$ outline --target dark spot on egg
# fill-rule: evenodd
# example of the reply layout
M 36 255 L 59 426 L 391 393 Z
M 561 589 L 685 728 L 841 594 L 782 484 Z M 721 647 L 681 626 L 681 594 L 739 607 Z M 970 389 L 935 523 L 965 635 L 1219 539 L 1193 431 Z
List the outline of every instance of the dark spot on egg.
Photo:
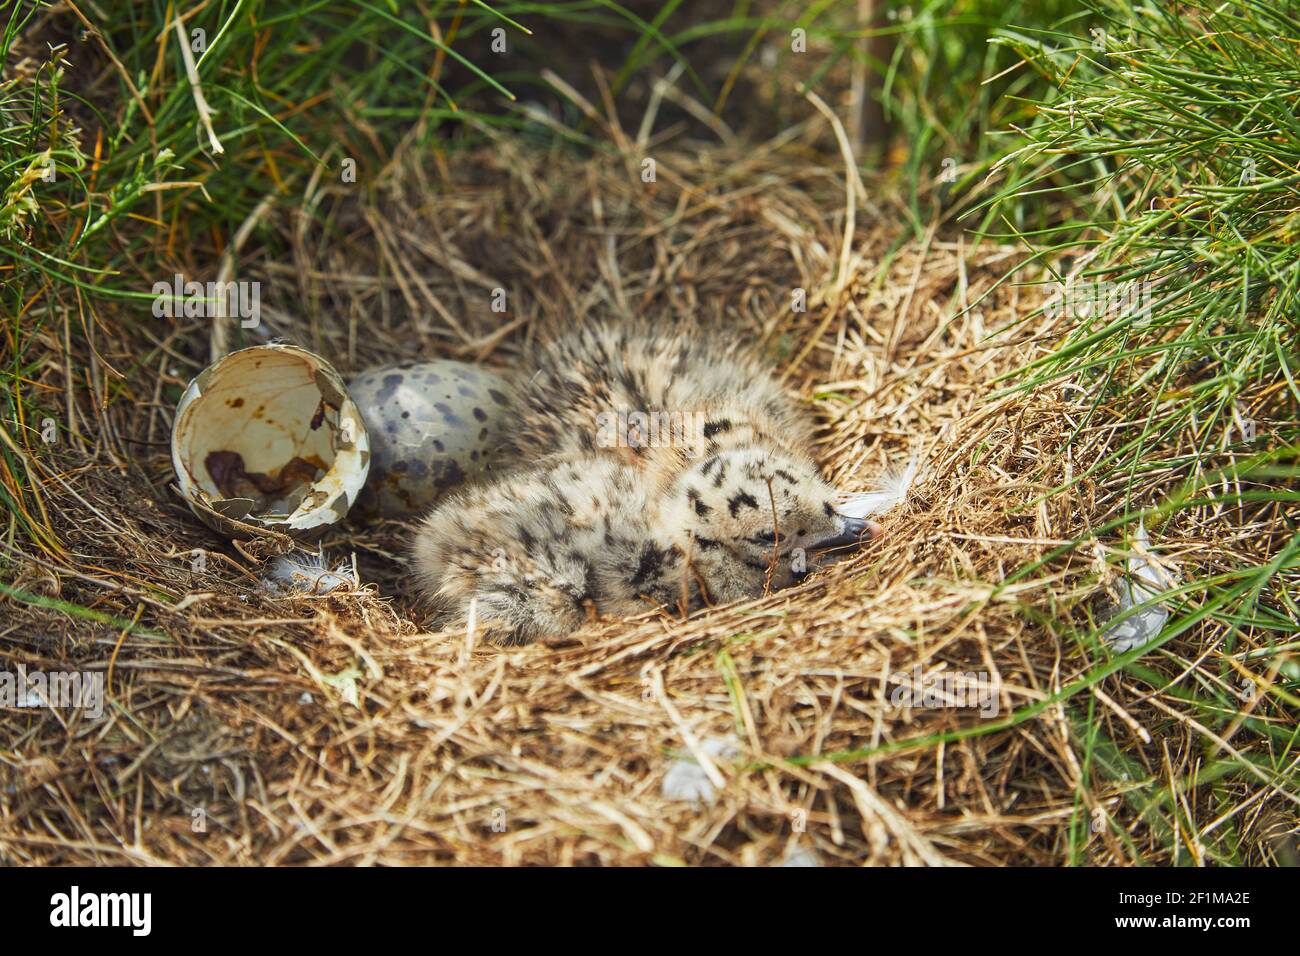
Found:
M 397 373 L 394 373 L 383 376 L 381 389 L 376 393 L 376 401 L 380 403 L 384 402 L 391 398 L 404 379 L 402 375 Z
M 436 485 L 440 488 L 450 487 L 461 483 L 465 478 L 464 473 L 457 462 L 449 459 L 440 463 L 439 472 L 435 479 Z
M 503 405 L 507 405 L 507 400 L 504 394 L 494 389 L 488 389 L 488 394 L 491 399 L 498 404 Z
M 487 415 L 481 408 L 476 406 L 471 410 L 475 419 L 481 422 L 487 421 Z
M 444 403 L 440 402 L 435 404 L 435 408 L 442 416 L 444 422 L 453 427 L 458 427 L 462 424 L 462 420 L 456 415 L 449 406 Z

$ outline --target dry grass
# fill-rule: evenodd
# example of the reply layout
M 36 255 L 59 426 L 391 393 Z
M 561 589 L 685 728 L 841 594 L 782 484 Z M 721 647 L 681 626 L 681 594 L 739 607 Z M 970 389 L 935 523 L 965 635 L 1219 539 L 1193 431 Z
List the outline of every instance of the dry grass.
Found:
M 1206 738 L 1178 686 L 1222 685 L 1219 625 L 1204 624 L 1143 659 L 1174 686 L 1161 692 L 1067 636 L 1089 620 L 1101 564 L 1088 548 L 1060 555 L 1006 589 L 1004 576 L 1123 512 L 1123 489 L 1084 483 L 1038 504 L 1033 501 L 1099 455 L 1112 423 L 1091 426 L 1066 450 L 1083 399 L 1060 390 L 991 400 L 991 379 L 1046 349 L 1050 320 L 1021 321 L 1042 301 L 1034 290 L 996 284 L 1018 250 L 899 234 L 903 217 L 886 202 L 862 196 L 846 251 L 844 167 L 806 146 L 828 129 L 815 118 L 782 142 L 740 153 L 692 146 L 651 146 L 659 181 L 642 183 L 637 147 L 613 129 L 608 154 L 588 161 L 502 139 L 495 149 L 423 163 L 401 155 L 365 189 L 312 182 L 297 208 L 271 207 L 239 259 L 240 278 L 261 278 L 267 331 L 316 349 L 347 371 L 418 354 L 478 359 L 507 368 L 553 330 L 594 315 L 684 322 L 757 341 L 821 415 L 825 468 L 843 488 L 863 488 L 914 453 L 923 463 L 911 502 L 887 518 L 883 543 L 787 592 L 679 620 L 661 614 L 604 623 L 552 645 L 502 652 L 461 633 L 426 633 L 403 592 L 402 525 L 346 526 L 328 544 L 360 555 L 364 586 L 353 593 L 285 600 L 258 589 L 258 568 L 198 523 L 168 489 L 170 395 L 209 359 L 207 322 L 104 314 L 82 377 L 53 359 L 38 371 L 39 386 L 68 397 L 79 434 L 41 490 L 51 534 L 44 554 L 8 545 L 25 599 L 5 601 L 0 653 L 9 667 L 109 670 L 106 718 L 0 711 L 0 860 L 52 864 L 605 863 L 774 864 L 803 849 L 827 864 L 1051 864 L 1208 861 L 1203 834 L 1235 827 L 1246 861 L 1274 860 L 1269 834 L 1295 828 L 1295 799 L 1247 773 L 1227 781 L 1228 805 L 1182 783 L 1225 751 Z M 1227 568 L 1270 544 L 1250 516 L 1182 513 L 1159 530 L 1164 553 L 1202 569 Z M 998 718 L 955 707 L 909 708 L 891 703 L 896 677 L 921 671 L 986 672 L 997 682 Z M 711 805 L 669 801 L 660 791 L 668 767 L 681 755 L 697 754 L 721 785 Z M 735 736 L 737 761 L 704 756 L 701 741 Z M 1104 761 L 1087 728 L 1098 729 L 1125 757 Z M 113 621 L 92 621 L 45 602 L 81 604 Z M 493 287 L 508 290 L 508 315 L 489 309 Z M 790 311 L 794 287 L 808 290 L 807 313 Z M 207 552 L 207 571 L 193 571 L 193 548 Z

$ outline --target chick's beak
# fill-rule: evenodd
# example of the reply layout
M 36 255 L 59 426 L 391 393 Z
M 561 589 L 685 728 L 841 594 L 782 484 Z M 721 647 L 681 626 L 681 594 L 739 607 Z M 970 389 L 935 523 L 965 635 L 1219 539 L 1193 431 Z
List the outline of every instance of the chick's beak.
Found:
M 882 527 L 875 522 L 866 519 L 841 515 L 836 515 L 841 527 L 838 533 L 813 544 L 810 550 L 819 551 L 846 549 L 858 546 L 868 540 L 881 536 L 883 532 Z

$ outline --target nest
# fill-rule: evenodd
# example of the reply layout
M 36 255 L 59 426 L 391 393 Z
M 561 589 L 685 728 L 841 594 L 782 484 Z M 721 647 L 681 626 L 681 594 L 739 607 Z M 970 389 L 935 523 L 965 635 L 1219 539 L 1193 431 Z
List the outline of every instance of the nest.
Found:
M 1183 699 L 1122 671 L 1103 673 L 1104 653 L 1083 643 L 1118 535 L 1102 536 L 1095 550 L 1062 546 L 1123 513 L 1127 488 L 1078 479 L 1104 454 L 1113 422 L 1086 419 L 1087 397 L 1067 388 L 1001 395 L 995 380 L 1048 350 L 1056 321 L 1037 313 L 1039 289 L 1001 280 L 1023 250 L 906 229 L 904 210 L 849 181 L 839 157 L 814 150 L 821 122 L 749 151 L 634 142 L 615 127 L 602 154 L 590 159 L 508 138 L 478 152 L 396 159 L 363 187 L 312 181 L 298 203 L 261 207 L 237 256 L 238 278 L 262 281 L 263 327 L 220 331 L 224 348 L 272 336 L 312 348 L 345 372 L 423 355 L 484 361 L 507 373 L 542 339 L 587 318 L 686 324 L 755 342 L 817 414 L 824 470 L 841 489 L 862 490 L 912 457 L 921 464 L 907 503 L 884 517 L 885 538 L 793 589 L 682 619 L 665 613 L 597 622 L 568 638 L 517 650 L 484 646 L 466 631 L 429 632 L 408 593 L 400 554 L 410 526 L 350 520 L 324 543 L 334 555 L 357 554 L 361 584 L 313 597 L 267 589 L 256 554 L 234 548 L 196 521 L 172 491 L 166 438 L 174 396 L 210 358 L 210 323 L 179 318 L 162 328 L 133 314 L 102 314 L 73 375 L 56 330 L 39 380 L 72 409 L 71 439 L 42 468 L 34 545 L 6 545 L 18 572 L 6 609 L 2 653 L 9 668 L 104 671 L 109 681 L 104 715 L 0 710 L 0 860 L 44 864 L 1013 864 L 1202 862 L 1203 846 L 1164 821 L 1176 814 L 1194 829 L 1231 812 L 1246 858 L 1266 862 L 1294 807 L 1245 778 L 1228 808 L 1170 784 L 1163 806 L 1138 785 L 1183 777 L 1208 758 L 1203 728 Z M 1230 568 L 1267 543 L 1266 516 L 1183 511 L 1157 531 L 1162 553 L 1203 572 Z M 1143 658 L 1152 674 L 1222 686 L 1223 670 L 1206 662 L 1223 626 L 1206 622 Z M 1163 491 L 1160 475 L 1141 478 L 1140 496 Z M 898 700 L 919 681 L 938 696 Z M 492 311 L 496 289 L 506 289 L 507 312 Z M 655 182 L 643 180 L 644 157 L 655 158 Z M 966 684 L 989 691 L 973 707 Z

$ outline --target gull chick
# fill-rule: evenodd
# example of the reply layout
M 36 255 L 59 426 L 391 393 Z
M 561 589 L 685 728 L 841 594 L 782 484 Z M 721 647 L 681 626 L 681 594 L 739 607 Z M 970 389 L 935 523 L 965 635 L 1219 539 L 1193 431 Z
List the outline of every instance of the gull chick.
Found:
M 466 624 L 473 604 L 479 630 L 498 643 L 519 644 L 571 632 L 594 616 L 625 616 L 661 606 L 685 611 L 760 595 L 793 584 L 828 552 L 855 547 L 880 529 L 851 508 L 839 508 L 842 497 L 820 477 L 811 454 L 811 423 L 759 362 L 733 346 L 614 328 L 591 328 L 559 340 L 543 351 L 531 375 L 515 390 L 498 472 L 490 483 L 469 488 L 442 502 L 421 522 L 410 554 L 419 589 L 456 624 Z

